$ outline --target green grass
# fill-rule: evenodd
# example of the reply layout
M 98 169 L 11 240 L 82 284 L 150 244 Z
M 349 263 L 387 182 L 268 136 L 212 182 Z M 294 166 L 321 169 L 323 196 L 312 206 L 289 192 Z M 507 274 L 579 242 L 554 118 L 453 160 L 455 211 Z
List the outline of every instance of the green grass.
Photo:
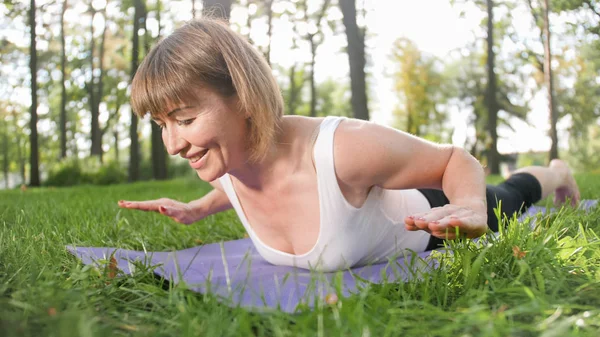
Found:
M 536 230 L 512 223 L 499 240 L 491 238 L 491 245 L 481 248 L 468 241 L 451 243 L 452 255 L 440 255 L 441 266 L 421 279 L 401 284 L 370 285 L 354 296 L 342 299 L 335 305 L 325 305 L 312 311 L 304 310 L 293 315 L 279 312 L 259 314 L 221 304 L 215 297 L 201 295 L 187 290 L 185 285 L 167 285 L 154 277 L 150 271 L 138 270 L 134 276 L 110 279 L 105 272 L 84 265 L 65 250 L 65 245 L 102 246 L 154 250 L 172 250 L 242 237 L 244 232 L 233 211 L 214 216 L 192 226 L 179 225 L 157 214 L 120 210 L 116 205 L 117 200 L 168 197 L 189 201 L 206 193 L 208 186 L 196 180 L 177 180 L 166 182 L 152 182 L 106 187 L 87 187 L 6 191 L 0 194 L 0 336 L 241 336 L 544 336 L 600 336 L 600 208 L 586 214 L 566 209 L 556 215 L 540 218 Z M 600 175 L 578 175 L 584 198 L 600 198 Z M 514 246 L 526 254 L 522 257 L 514 256 Z

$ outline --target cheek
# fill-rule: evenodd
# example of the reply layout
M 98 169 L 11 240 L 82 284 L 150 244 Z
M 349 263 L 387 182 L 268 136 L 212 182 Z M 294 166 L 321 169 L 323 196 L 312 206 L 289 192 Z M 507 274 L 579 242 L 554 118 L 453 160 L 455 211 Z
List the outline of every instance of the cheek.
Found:
M 211 147 L 221 139 L 223 135 L 218 132 L 215 128 L 207 124 L 202 124 L 204 125 L 192 126 L 181 131 L 181 136 L 185 138 L 189 143 L 195 146 L 204 147 Z

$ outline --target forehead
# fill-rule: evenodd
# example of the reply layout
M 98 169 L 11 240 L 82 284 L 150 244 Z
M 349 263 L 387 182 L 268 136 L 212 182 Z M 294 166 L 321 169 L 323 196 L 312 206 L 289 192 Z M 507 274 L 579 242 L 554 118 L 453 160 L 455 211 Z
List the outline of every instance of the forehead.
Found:
M 163 119 L 180 111 L 185 111 L 185 108 L 190 107 L 198 107 L 213 104 L 217 104 L 224 101 L 224 97 L 214 90 L 204 87 L 191 90 L 189 94 L 186 95 L 179 100 L 165 99 L 161 109 L 154 114 L 152 114 L 152 119 Z

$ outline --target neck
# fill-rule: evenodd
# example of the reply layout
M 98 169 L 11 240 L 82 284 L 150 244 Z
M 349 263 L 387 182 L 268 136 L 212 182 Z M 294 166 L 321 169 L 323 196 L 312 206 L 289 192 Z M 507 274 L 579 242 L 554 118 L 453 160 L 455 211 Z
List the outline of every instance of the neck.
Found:
M 281 139 L 281 133 L 278 133 L 275 140 L 264 157 L 259 162 L 253 163 L 246 161 L 246 163 L 240 167 L 229 172 L 230 175 L 234 177 L 246 187 L 252 190 L 259 191 L 263 190 L 277 180 L 279 170 L 278 169 L 283 161 L 282 159 L 287 151 L 284 147 L 286 146 L 285 142 Z

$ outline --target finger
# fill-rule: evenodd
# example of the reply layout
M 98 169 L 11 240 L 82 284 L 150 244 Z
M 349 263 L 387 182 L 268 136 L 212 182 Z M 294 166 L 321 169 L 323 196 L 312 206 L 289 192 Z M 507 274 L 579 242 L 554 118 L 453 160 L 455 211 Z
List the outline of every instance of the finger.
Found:
M 437 232 L 431 232 L 431 235 L 444 240 L 453 240 L 457 237 L 455 232 L 451 230 L 447 230 L 449 231 Z
M 162 214 L 166 216 L 170 216 L 171 217 L 175 216 L 175 210 L 171 207 L 163 205 L 159 206 L 158 207 L 158 211 Z
M 162 214 L 169 217 L 175 221 L 182 224 L 186 224 L 186 225 L 190 223 L 186 218 L 184 212 L 176 208 L 168 206 L 159 206 L 159 207 L 158 211 Z
M 423 230 L 429 232 L 429 223 L 423 220 L 422 221 L 423 217 L 418 215 L 412 215 L 405 217 L 404 221 L 405 223 L 405 229 L 409 231 L 414 231 Z
M 483 219 L 481 216 L 475 215 L 461 217 L 451 216 L 438 222 L 430 223 L 430 228 L 433 235 L 447 239 L 453 239 L 457 237 L 457 228 L 458 230 L 458 236 L 465 236 L 468 238 L 474 238 L 483 235 L 487 230 L 487 226 L 486 219 Z
M 421 229 L 417 227 L 414 223 L 414 222 L 409 224 L 405 222 L 405 229 L 409 231 L 417 231 Z
M 405 229 L 409 231 L 416 231 L 421 230 L 418 227 L 414 226 L 405 225 Z
M 449 226 L 459 228 L 460 232 L 465 235 L 469 238 L 474 238 L 478 237 L 482 235 L 486 232 L 488 228 L 487 223 L 487 219 L 483 219 L 481 216 L 475 215 L 469 216 L 457 219 L 451 219 Z
M 451 221 L 458 219 L 456 216 L 450 216 L 439 220 L 440 221 L 433 221 L 429 223 L 429 227 L 431 234 L 437 237 L 445 239 L 455 239 L 455 226 L 452 226 Z
M 119 206 L 130 209 L 134 209 L 146 211 L 158 211 L 158 208 L 160 203 L 156 201 L 152 200 L 154 201 L 124 201 L 123 203 L 119 202 Z
M 410 231 L 415 231 L 420 229 L 415 225 L 415 223 L 414 216 L 406 216 L 404 220 L 405 224 L 405 228 Z
M 416 227 L 423 230 L 432 230 L 431 226 L 432 227 L 447 226 L 448 224 L 448 220 L 449 215 L 445 212 L 436 212 L 422 217 L 416 218 L 414 222 Z M 453 214 L 449 216 L 454 216 Z
M 428 230 L 429 228 L 429 221 L 419 220 L 423 218 L 418 218 L 420 219 L 415 219 L 414 223 L 415 227 L 416 227 L 421 230 Z
M 433 208 L 429 211 L 420 214 L 415 216 L 416 221 L 426 221 L 424 222 L 438 221 L 448 216 L 454 215 L 458 215 L 466 213 L 471 213 L 471 211 L 457 206 L 448 204 L 442 207 Z
M 135 203 L 135 201 L 118 200 L 118 206 L 124 208 L 132 208 Z

